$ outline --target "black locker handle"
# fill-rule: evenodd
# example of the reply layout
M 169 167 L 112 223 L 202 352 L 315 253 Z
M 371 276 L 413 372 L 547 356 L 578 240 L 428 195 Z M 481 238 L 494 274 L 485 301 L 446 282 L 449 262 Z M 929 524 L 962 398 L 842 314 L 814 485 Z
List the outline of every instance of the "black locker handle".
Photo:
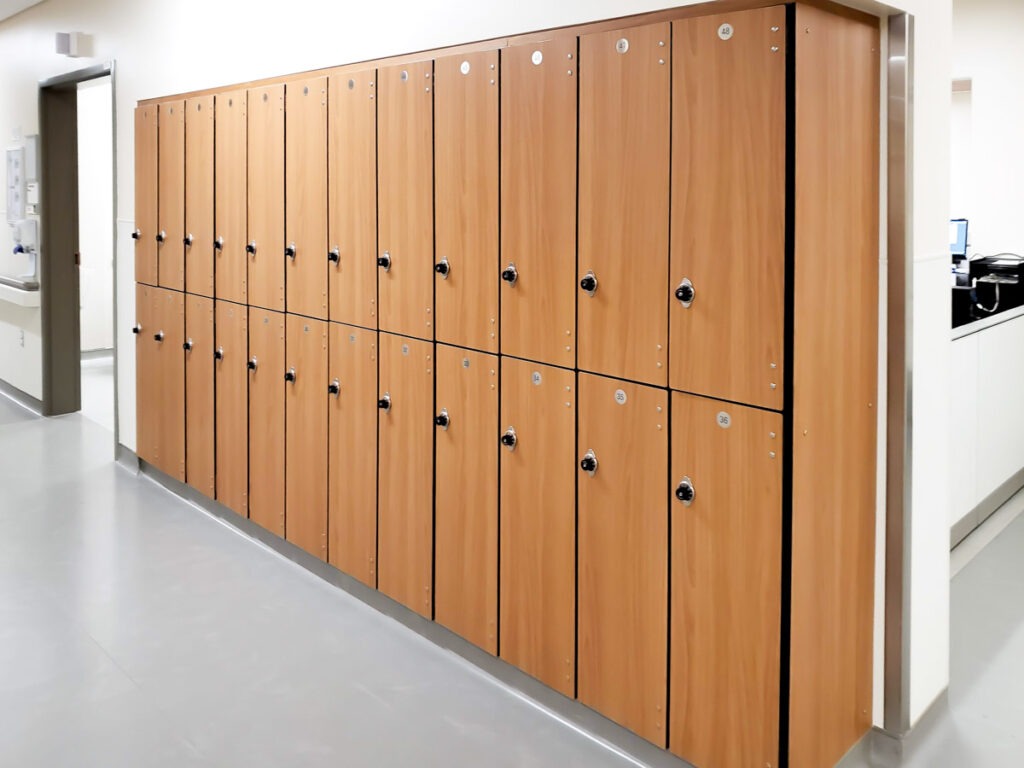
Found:
M 340 382 L 338 379 L 334 379 L 328 386 L 328 391 L 330 395 L 338 396 L 340 393 Z
M 678 485 L 675 491 L 676 498 L 686 506 L 691 506 L 695 499 L 695 490 L 692 481 L 689 477 L 684 477 Z
M 193 342 L 191 339 L 187 339 L 182 346 L 184 351 L 188 352 L 192 351 L 193 347 Z
M 256 371 L 258 363 L 257 358 L 254 356 L 247 361 L 247 369 L 250 371 Z
M 246 246 L 245 250 L 248 254 L 255 255 L 257 251 L 257 246 L 256 241 L 250 241 Z
M 223 249 L 224 244 L 224 240 L 222 236 L 218 236 L 214 242 L 214 248 L 219 251 Z
M 296 255 L 296 246 L 294 242 L 285 247 L 285 255 L 289 258 L 294 259 Z
M 194 240 L 193 235 L 190 233 L 185 235 L 183 239 L 183 244 L 187 247 L 191 247 Z
M 389 393 L 385 392 L 383 396 L 378 400 L 378 408 L 386 412 L 390 411 L 392 406 L 391 397 Z
M 294 383 L 296 380 L 296 372 L 294 367 L 288 370 L 284 375 L 284 381 Z
M 690 280 L 686 277 L 675 290 L 675 298 L 682 303 L 685 308 L 689 308 L 693 303 L 695 296 L 695 288 Z
M 214 360 L 222 360 L 224 357 L 224 351 L 223 347 L 218 347 L 214 352 Z
M 446 431 L 450 424 L 450 418 L 449 413 L 446 408 L 443 408 L 437 416 L 435 417 L 434 422 L 436 426 L 441 428 Z
M 592 477 L 596 474 L 598 467 L 598 461 L 595 453 L 593 449 L 589 449 L 581 460 L 580 463 L 580 468 L 585 472 Z
M 155 238 L 158 243 L 163 243 L 166 237 L 166 232 L 162 230 L 156 234 Z
M 516 430 L 512 427 L 510 427 L 501 435 L 500 440 L 501 444 L 506 447 L 510 451 L 514 451 L 518 441 Z
M 137 335 L 140 334 L 143 329 L 142 325 L 137 323 L 132 327 L 132 332 Z
M 385 272 L 391 271 L 390 270 L 392 262 L 391 257 L 389 251 L 385 251 L 377 260 L 377 265 L 382 268 L 383 268 Z
M 593 296 L 596 292 L 598 285 L 597 277 L 593 271 L 588 271 L 584 277 L 579 281 L 580 288 L 590 296 Z
M 335 247 L 330 250 L 328 254 L 328 261 L 336 264 L 340 264 L 340 252 L 339 248 Z
M 141 239 L 141 237 L 142 233 L 140 229 L 135 229 L 132 233 L 131 235 L 132 239 L 137 241 Z
M 447 257 L 443 257 L 434 267 L 435 272 L 440 275 L 443 279 L 447 280 L 450 272 L 450 265 Z
M 518 272 L 516 266 L 510 262 L 508 266 L 501 272 L 501 279 L 513 286 L 514 286 L 518 278 Z
M 158 342 L 162 342 L 164 340 L 165 336 L 164 332 L 162 330 L 154 334 L 154 340 Z

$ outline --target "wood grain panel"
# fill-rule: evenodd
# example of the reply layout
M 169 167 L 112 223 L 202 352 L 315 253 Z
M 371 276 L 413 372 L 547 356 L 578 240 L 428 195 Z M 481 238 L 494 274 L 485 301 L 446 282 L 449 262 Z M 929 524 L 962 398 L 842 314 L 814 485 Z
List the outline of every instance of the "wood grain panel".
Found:
M 670 701 L 669 748 L 694 765 L 728 767 L 779 765 L 780 626 L 782 570 L 782 464 L 785 447 L 781 414 L 676 393 L 672 394 L 672 472 L 668 489 L 672 510 L 671 556 Z M 687 508 L 673 493 L 684 477 L 689 479 L 696 494 Z
M 216 403 L 216 499 L 243 517 L 248 517 L 248 376 L 246 364 L 248 359 L 248 312 L 246 307 L 225 301 L 216 301 L 215 347 L 222 351 L 222 358 L 215 361 Z
M 247 232 L 247 139 L 246 90 L 218 94 L 216 98 L 215 161 L 215 193 L 216 237 L 222 239 L 222 247 L 215 251 L 215 284 L 217 298 L 244 304 L 247 300 L 247 257 L 245 249 Z
M 185 294 L 185 337 L 189 348 L 184 351 L 185 367 L 185 388 L 186 482 L 212 500 L 216 496 L 215 473 L 215 446 L 214 333 L 214 308 L 212 299 L 191 294 Z
M 518 439 L 514 451 L 502 446 L 500 452 L 500 654 L 503 659 L 569 697 L 575 696 L 576 590 L 576 541 L 575 470 L 576 376 L 574 372 L 505 357 L 501 363 L 501 409 L 500 434 L 512 426 Z
M 491 654 L 497 654 L 498 558 L 498 395 L 499 373 L 497 356 L 437 344 L 437 385 L 435 414 L 448 413 L 447 429 L 437 424 L 435 431 L 435 620 Z
M 434 367 L 432 344 L 389 334 L 380 334 L 379 390 L 381 397 L 390 396 L 391 408 L 379 414 L 379 443 L 378 582 L 380 591 L 426 617 L 432 618 L 433 604 L 432 568 L 433 564 L 433 423 Z
M 598 465 L 593 477 L 577 468 L 579 577 L 578 700 L 661 747 L 666 745 L 668 609 L 668 501 L 664 493 L 668 485 L 668 395 L 666 391 L 586 374 L 579 374 L 578 459 L 591 449 L 596 454 Z
M 326 322 L 287 314 L 286 370 L 294 369 L 294 380 L 286 384 L 286 538 L 314 556 L 327 561 L 328 479 L 328 328 Z
M 158 186 L 158 108 L 154 105 L 136 107 L 134 115 L 135 141 L 135 224 L 137 236 L 135 240 L 135 278 L 138 282 L 153 285 L 158 284 L 157 244 L 154 238 L 157 232 Z
M 690 19 L 674 23 L 674 38 L 671 292 L 687 278 L 694 285 L 694 300 L 688 308 L 673 296 L 670 302 L 670 379 L 672 388 L 782 410 L 784 390 L 786 107 L 786 11 L 782 5 L 777 7 Z M 734 30 L 731 38 L 723 42 L 717 30 L 726 23 Z
M 134 328 L 139 330 L 135 333 L 136 401 L 136 452 L 140 459 L 153 464 L 156 454 L 156 436 L 159 401 L 155 387 L 157 382 L 152 335 L 157 321 L 155 303 L 155 288 L 139 283 L 136 286 L 136 323 Z
M 273 85 L 251 90 L 247 94 L 248 235 L 249 241 L 254 244 L 256 252 L 248 255 L 247 289 L 249 305 L 280 311 L 285 309 L 284 221 L 285 211 L 285 158 L 284 85 Z
M 378 133 L 379 253 L 390 257 L 390 270 L 378 269 L 378 286 L 381 330 L 428 339 L 433 339 L 433 236 L 433 112 L 432 61 L 426 61 L 399 67 L 381 68 L 378 75 Z
M 158 107 L 159 133 L 158 203 L 157 232 L 154 237 L 161 236 L 162 240 L 157 241 L 159 286 L 180 291 L 184 290 L 184 238 L 185 104 L 183 100 L 161 102 Z
M 576 363 L 576 285 L 577 110 L 576 37 L 565 36 L 546 41 L 512 46 L 501 51 L 501 197 L 500 270 L 513 263 L 519 275 L 515 284 L 501 281 L 501 353 L 573 368 Z
M 215 104 L 213 95 L 191 98 L 185 102 L 185 287 L 189 293 L 210 297 L 214 296 L 214 204 Z
M 283 376 L 285 371 L 285 318 L 284 314 L 251 307 L 249 311 L 249 357 L 255 358 L 256 368 L 248 373 L 249 400 L 249 518 L 259 525 L 281 537 L 285 536 L 285 384 Z
M 338 261 L 328 269 L 330 319 L 368 328 L 377 327 L 377 129 L 376 69 L 371 69 L 331 78 L 329 82 L 328 189 L 329 246 L 338 251 Z
M 155 289 L 153 293 L 154 316 L 153 331 L 148 340 L 153 346 L 153 369 L 155 376 L 151 389 L 155 394 L 155 456 L 153 464 L 169 476 L 184 483 L 186 478 L 185 411 L 185 376 L 183 351 L 185 315 L 184 294 L 173 290 Z M 154 337 L 159 334 L 162 340 L 157 341 Z
M 377 388 L 377 335 L 374 331 L 331 323 L 329 331 L 329 381 L 338 381 L 339 393 L 328 402 L 329 442 L 329 539 L 328 550 L 330 563 L 371 587 L 377 587 L 377 431 L 378 427 Z
M 796 176 L 793 383 L 794 391 L 790 763 L 793 768 L 834 764 L 871 726 L 874 598 L 878 275 L 879 35 L 877 23 L 870 24 L 798 4 L 796 24 L 801 32 L 796 57 Z
M 498 352 L 498 273 L 499 157 L 498 137 L 499 121 L 498 55 L 495 51 L 439 58 L 435 62 L 435 217 L 437 262 L 447 261 L 449 270 L 446 276 L 435 271 L 435 306 L 437 339 L 451 344 L 492 352 Z
M 286 244 L 295 249 L 295 256 L 285 259 L 286 273 L 287 307 L 289 312 L 324 319 L 328 316 L 327 296 L 328 253 L 327 238 L 327 115 L 327 77 L 319 77 L 287 85 L 286 93 Z

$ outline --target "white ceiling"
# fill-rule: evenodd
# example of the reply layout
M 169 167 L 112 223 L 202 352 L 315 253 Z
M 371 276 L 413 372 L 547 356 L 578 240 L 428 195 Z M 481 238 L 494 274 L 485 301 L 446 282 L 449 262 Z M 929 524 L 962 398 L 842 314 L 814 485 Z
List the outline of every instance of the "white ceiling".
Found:
M 44 0 L 0 0 L 0 21 L 5 20 L 30 7 L 38 4 Z

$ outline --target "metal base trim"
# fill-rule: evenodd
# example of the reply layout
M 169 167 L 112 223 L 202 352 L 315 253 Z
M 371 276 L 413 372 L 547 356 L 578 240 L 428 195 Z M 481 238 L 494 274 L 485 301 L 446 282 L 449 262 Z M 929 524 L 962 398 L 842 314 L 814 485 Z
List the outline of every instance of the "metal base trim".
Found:
M 979 527 L 1013 496 L 1024 488 L 1024 468 L 1022 468 L 1003 483 L 963 517 L 952 526 L 950 537 L 950 549 L 954 548 Z
M 898 735 L 876 727 L 867 733 L 837 764 L 836 768 L 862 768 L 867 765 L 873 768 L 899 768 L 914 757 L 918 749 L 948 711 L 948 689 L 945 689 L 932 703 L 912 729 L 904 735 Z

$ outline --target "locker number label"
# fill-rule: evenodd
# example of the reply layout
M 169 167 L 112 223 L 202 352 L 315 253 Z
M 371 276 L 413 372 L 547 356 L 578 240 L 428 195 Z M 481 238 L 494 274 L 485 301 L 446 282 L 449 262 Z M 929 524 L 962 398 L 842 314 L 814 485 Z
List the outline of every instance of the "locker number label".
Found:
M 533 384 L 536 386 L 540 386 L 542 382 L 542 374 L 538 371 L 534 371 L 531 378 Z
M 615 390 L 614 398 L 616 403 L 620 405 L 625 405 L 628 399 L 625 391 L 621 389 Z
M 729 413 L 722 411 L 717 414 L 717 422 L 720 428 L 726 429 L 730 428 L 731 424 L 731 417 Z
M 409 352 L 409 347 L 407 344 L 403 344 L 402 347 L 402 354 L 406 356 L 408 356 Z
M 625 38 L 621 38 L 616 41 L 615 47 L 616 51 L 620 54 L 624 54 L 628 52 L 629 48 L 629 40 Z
M 462 75 L 468 75 L 471 69 L 470 61 L 463 61 L 460 66 L 460 71 Z
M 470 366 L 470 359 L 468 358 L 463 358 L 462 364 L 463 368 L 468 369 Z
M 543 61 L 543 53 L 539 50 L 535 50 L 532 54 L 531 59 L 532 63 L 536 66 L 540 65 Z
M 718 29 L 718 35 L 722 41 L 726 41 L 730 40 L 734 33 L 734 29 L 732 25 L 724 22 Z

